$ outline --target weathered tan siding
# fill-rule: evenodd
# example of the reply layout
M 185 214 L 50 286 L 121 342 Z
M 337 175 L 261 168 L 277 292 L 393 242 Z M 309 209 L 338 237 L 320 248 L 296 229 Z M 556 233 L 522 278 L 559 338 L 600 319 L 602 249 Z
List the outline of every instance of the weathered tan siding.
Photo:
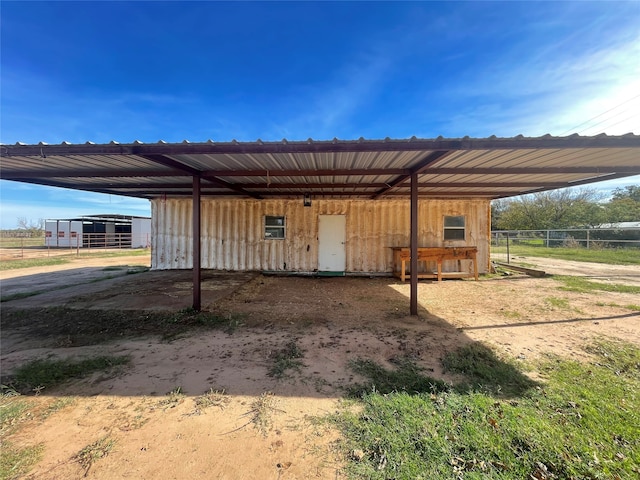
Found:
M 249 200 L 204 198 L 202 202 L 201 252 L 203 268 L 229 270 L 263 270 L 309 272 L 316 271 L 318 263 L 318 215 L 341 214 L 346 216 L 346 250 L 347 272 L 392 272 L 392 252 L 388 247 L 409 245 L 410 207 L 408 200 L 313 200 L 311 207 L 304 207 L 302 200 Z M 420 247 L 473 245 L 478 247 L 478 264 L 480 272 L 487 272 L 489 241 L 489 201 L 484 199 L 442 200 L 420 200 L 419 239 Z M 153 244 L 152 265 L 154 269 L 183 269 L 192 267 L 191 199 L 154 199 L 152 203 Z M 444 242 L 443 237 L 443 219 L 445 215 L 466 215 L 467 241 Z M 264 219 L 265 215 L 281 215 L 286 217 L 286 239 L 263 239 Z M 444 265 L 444 271 L 457 270 L 456 265 L 451 262 Z

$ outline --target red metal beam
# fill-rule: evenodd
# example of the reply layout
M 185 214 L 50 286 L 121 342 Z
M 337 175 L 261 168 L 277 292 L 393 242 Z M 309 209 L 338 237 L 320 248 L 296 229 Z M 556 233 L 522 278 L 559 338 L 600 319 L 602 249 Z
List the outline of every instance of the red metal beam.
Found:
M 197 169 L 171 158 L 161 154 L 142 154 L 137 156 L 150 161 L 170 168 L 175 170 L 179 170 L 187 174 L 194 176 L 199 176 L 201 173 L 201 171 Z
M 415 166 L 411 168 L 411 173 L 407 175 L 402 175 L 391 182 L 384 188 L 375 193 L 372 197 L 372 199 L 377 199 L 384 195 L 396 186 L 406 181 L 407 179 L 412 178 L 413 174 L 420 174 L 432 164 L 439 160 L 440 160 L 454 152 L 450 151 L 437 151 L 430 153 Z
M 410 315 L 418 316 L 418 225 L 419 213 L 418 190 L 418 173 L 414 172 L 411 176 L 410 217 Z
M 579 185 L 585 183 L 592 183 L 592 179 L 573 182 L 566 181 L 560 182 L 555 181 L 551 182 L 544 181 L 532 182 L 479 182 L 475 181 L 465 182 L 418 182 L 418 188 L 461 188 L 470 187 L 493 188 L 516 187 L 539 188 L 558 188 Z M 328 183 L 234 183 L 233 185 L 240 188 L 263 189 L 314 189 L 337 188 L 381 188 L 389 185 L 382 183 Z M 151 184 L 135 183 L 116 185 L 112 183 L 92 183 L 91 187 L 100 188 L 136 189 L 191 189 L 192 183 L 155 183 Z M 627 174 L 602 176 L 600 181 L 627 176 Z M 396 189 L 410 189 L 410 181 L 395 186 Z M 18 179 L 18 181 L 26 181 L 26 179 Z M 208 188 L 204 184 L 203 189 Z
M 429 168 L 423 172 L 423 175 L 458 174 L 472 175 L 475 174 L 481 175 L 500 174 L 518 175 L 541 174 L 600 174 L 604 175 L 617 173 L 636 174 L 640 174 L 640 165 L 636 166 L 612 166 L 608 165 L 605 167 L 591 167 L 587 166 L 573 167 L 494 167 L 437 167 Z
M 425 170 L 422 175 L 460 174 L 471 175 L 492 175 L 507 174 L 512 175 L 545 174 L 551 175 L 564 174 L 622 175 L 623 176 L 640 174 L 640 166 L 610 166 L 604 167 L 532 167 L 486 168 L 452 168 L 432 167 Z M 25 170 L 9 172 L 0 169 L 0 179 L 22 181 L 33 178 L 82 178 L 93 177 L 97 178 L 144 177 L 178 177 L 191 175 L 179 170 L 153 170 L 147 169 L 126 171 L 122 170 L 94 169 L 70 170 L 53 170 L 37 171 Z M 246 177 L 315 176 L 352 176 L 406 175 L 411 173 L 409 169 L 380 169 L 326 170 L 268 170 L 255 170 L 203 171 L 201 177 L 205 178 L 246 176 Z
M 524 194 L 522 191 L 491 191 L 493 192 L 482 191 L 445 192 L 419 192 L 419 197 L 431 197 L 435 198 L 450 197 L 471 197 L 494 198 L 505 196 L 512 196 Z M 141 190 L 135 192 L 136 196 L 125 192 L 121 193 L 115 191 L 105 192 L 107 193 L 133 196 L 154 197 L 158 197 L 163 194 L 178 197 L 191 195 L 191 190 L 165 192 L 154 190 Z M 347 192 L 330 192 L 316 192 L 313 194 L 315 198 L 354 197 L 371 198 L 371 192 L 364 191 L 358 192 L 351 191 Z M 303 196 L 304 192 L 261 192 L 258 193 L 263 197 L 297 198 Z M 230 197 L 238 194 L 228 192 L 210 191 L 203 189 L 202 196 L 223 196 Z M 400 192 L 391 192 L 386 196 L 391 197 L 401 197 L 406 198 L 409 194 Z
M 392 168 L 377 168 L 373 169 L 328 169 L 306 170 L 268 170 L 264 169 L 260 170 L 211 170 L 202 172 L 202 177 L 236 177 L 240 176 L 251 177 L 276 177 L 289 176 L 293 177 L 300 176 L 368 176 L 391 175 L 401 175 L 410 173 L 410 169 Z
M 323 183 L 235 183 L 234 185 L 244 188 L 261 188 L 265 189 L 292 188 L 308 189 L 323 188 L 381 188 L 387 185 L 384 183 L 371 183 L 363 182 L 341 183 L 336 183 L 327 182 Z
M 193 175 L 192 198 L 192 224 L 193 246 L 193 308 L 196 312 L 201 310 L 201 193 L 200 188 L 201 184 L 199 176 Z
M 188 174 L 200 176 L 202 172 L 201 171 L 174 159 L 166 157 L 165 155 L 138 155 L 145 159 L 174 169 L 181 170 Z M 260 199 L 261 197 L 257 194 L 248 192 L 226 181 L 211 176 L 207 176 L 206 179 L 210 182 L 232 190 L 236 192 L 253 198 Z

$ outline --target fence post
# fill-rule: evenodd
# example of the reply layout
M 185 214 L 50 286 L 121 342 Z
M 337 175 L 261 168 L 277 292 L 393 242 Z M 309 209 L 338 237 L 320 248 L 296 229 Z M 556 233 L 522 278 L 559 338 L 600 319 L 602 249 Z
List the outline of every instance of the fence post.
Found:
M 587 228 L 586 233 L 586 248 L 589 249 L 590 247 L 590 232 Z
M 509 235 L 509 231 L 507 231 L 506 234 L 506 243 L 507 259 L 507 263 L 510 263 L 510 248 Z
M 546 248 L 549 248 L 550 232 L 550 230 L 546 230 L 546 242 L 545 244 Z

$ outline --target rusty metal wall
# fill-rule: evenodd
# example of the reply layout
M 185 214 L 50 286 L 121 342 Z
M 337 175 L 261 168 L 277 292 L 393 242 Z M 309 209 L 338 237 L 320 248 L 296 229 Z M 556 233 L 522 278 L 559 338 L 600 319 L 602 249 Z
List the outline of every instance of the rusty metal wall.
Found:
M 247 200 L 202 198 L 201 252 L 202 268 L 228 270 L 258 270 L 312 272 L 318 268 L 318 216 L 325 214 L 346 214 L 346 244 L 347 272 L 392 272 L 392 251 L 388 247 L 409 245 L 410 205 L 408 200 L 327 200 L 313 199 L 311 207 L 304 207 L 302 199 L 288 200 Z M 490 218 L 489 199 L 439 200 L 420 200 L 419 239 L 420 247 L 473 245 L 478 247 L 478 266 L 480 272 L 487 272 L 489 260 Z M 191 212 L 191 199 L 152 199 L 152 268 L 157 269 L 183 269 L 192 267 Z M 465 241 L 445 242 L 443 238 L 443 219 L 445 215 L 465 215 L 467 220 L 467 236 Z M 286 216 L 286 239 L 264 239 L 264 219 L 265 215 Z M 456 270 L 457 266 L 450 262 L 445 262 L 444 271 Z

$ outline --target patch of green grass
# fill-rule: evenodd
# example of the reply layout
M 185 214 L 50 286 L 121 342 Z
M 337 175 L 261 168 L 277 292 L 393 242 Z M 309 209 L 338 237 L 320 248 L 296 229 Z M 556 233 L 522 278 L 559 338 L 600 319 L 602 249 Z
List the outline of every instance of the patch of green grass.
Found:
M 604 283 L 591 281 L 581 277 L 553 275 L 552 278 L 564 284 L 563 286 L 559 287 L 560 290 L 584 293 L 588 293 L 596 291 L 601 291 L 623 293 L 640 294 L 640 287 L 621 284 Z
M 632 304 L 626 305 L 622 305 L 612 302 L 608 303 L 600 302 L 596 302 L 597 307 L 598 306 L 607 306 L 612 307 L 623 308 L 628 309 L 634 311 L 640 311 L 640 305 Z
M 467 379 L 456 388 L 464 390 L 476 390 L 485 391 L 500 396 L 516 396 L 521 395 L 538 385 L 521 372 L 514 362 L 505 359 L 499 358 L 491 348 L 476 342 L 467 345 L 445 355 L 442 360 L 444 371 L 463 375 Z
M 349 366 L 356 373 L 366 378 L 367 382 L 363 384 L 354 384 L 347 388 L 347 394 L 351 397 L 359 397 L 372 392 L 383 394 L 400 391 L 405 391 L 411 393 L 448 391 L 451 386 L 442 381 L 423 375 L 423 369 L 408 359 L 401 358 L 393 360 L 396 368 L 392 370 L 388 370 L 373 361 L 365 359 L 359 359 L 351 361 Z
M 43 445 L 37 445 L 25 447 L 21 447 L 8 440 L 9 436 L 17 430 L 23 422 L 32 418 L 32 404 L 13 389 L 2 385 L 2 392 L 0 396 L 0 443 L 2 444 L 0 456 L 0 480 L 7 480 L 20 478 L 29 471 L 31 467 L 39 461 L 42 455 Z
M 0 439 L 13 432 L 15 429 L 24 419 L 25 414 L 29 412 L 29 408 L 31 407 L 31 403 L 22 397 L 15 389 L 2 385 L 2 392 L 0 395 Z
M 553 307 L 563 309 L 569 309 L 570 307 L 568 299 L 564 298 L 553 297 L 549 297 L 545 299 L 546 304 L 547 303 Z
M 41 237 L 29 237 L 25 238 L 11 237 L 0 237 L 0 248 L 12 248 L 17 249 L 29 247 L 38 247 L 42 248 L 45 243 L 45 237 L 43 236 Z
M 72 358 L 62 359 L 49 358 L 33 360 L 17 368 L 11 377 L 16 387 L 22 391 L 39 391 L 45 388 L 50 388 L 61 384 L 71 379 L 84 377 L 98 371 L 108 370 L 114 367 L 127 364 L 131 361 L 129 356 L 101 356 L 85 359 L 76 359 Z
M 597 366 L 608 368 L 617 376 L 624 375 L 636 380 L 640 381 L 640 350 L 634 345 L 617 340 L 602 337 L 585 346 L 585 351 L 592 354 L 598 358 Z
M 0 271 L 9 270 L 20 269 L 34 267 L 38 267 L 58 265 L 69 263 L 67 258 L 56 256 L 58 257 L 44 258 L 30 259 L 12 260 L 0 262 Z
M 517 256 L 553 258 L 585 262 L 602 263 L 616 265 L 640 265 L 640 252 L 638 248 L 615 249 L 598 249 L 600 250 L 581 248 L 558 248 L 536 247 L 521 245 L 510 245 L 510 256 Z M 506 254 L 506 247 L 497 247 L 491 246 L 491 254 Z
M 63 409 L 70 405 L 74 404 L 76 400 L 74 397 L 58 397 L 51 403 L 47 406 L 40 416 L 43 420 Z
M 516 311 L 506 310 L 501 310 L 500 309 L 499 314 L 507 318 L 517 319 L 522 318 L 522 314 Z
M 435 393 L 401 391 L 385 394 L 371 392 L 362 397 L 359 409 L 346 409 L 332 418 L 343 434 L 342 447 L 347 462 L 346 471 L 351 478 L 382 479 L 524 479 L 637 478 L 640 472 L 640 381 L 631 367 L 640 355 L 638 347 L 618 343 L 594 348 L 599 361 L 588 365 L 552 357 L 537 365 L 546 379 L 546 384 L 526 391 L 521 396 L 503 399 L 487 391 L 454 389 Z M 621 364 L 605 364 L 604 359 L 612 359 Z M 477 370 L 472 364 L 461 370 Z M 476 362 L 486 363 L 481 357 Z
M 273 352 L 271 356 L 272 364 L 267 373 L 268 376 L 280 379 L 290 377 L 290 371 L 300 372 L 304 364 L 300 359 L 304 357 L 304 352 L 300 349 L 295 340 L 291 340 L 281 349 Z
M 86 446 L 75 455 L 74 458 L 85 470 L 84 477 L 88 475 L 90 469 L 96 461 L 107 456 L 112 451 L 116 441 L 109 436 L 106 436 Z
M 44 449 L 44 445 L 40 444 L 26 447 L 18 447 L 12 442 L 2 441 L 2 451 L 0 455 L 0 480 L 12 480 L 22 478 L 42 457 Z

